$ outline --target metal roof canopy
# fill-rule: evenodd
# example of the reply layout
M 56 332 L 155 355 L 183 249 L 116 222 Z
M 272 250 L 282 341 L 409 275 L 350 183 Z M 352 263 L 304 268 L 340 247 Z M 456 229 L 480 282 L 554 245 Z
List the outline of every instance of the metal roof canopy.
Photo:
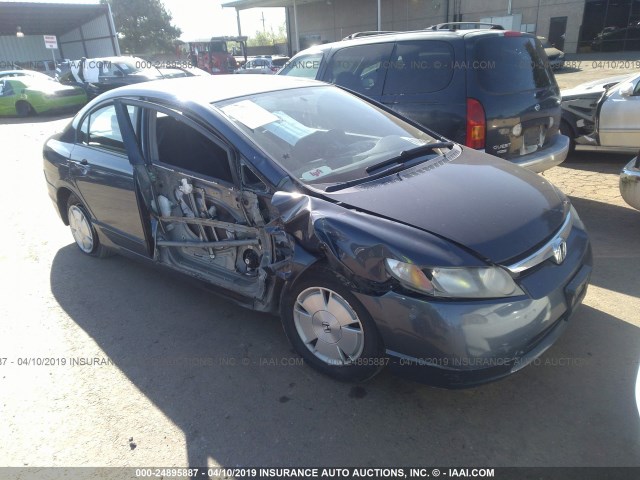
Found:
M 235 0 L 222 3 L 222 7 L 229 8 L 236 8 L 237 10 L 241 10 L 255 8 L 287 7 L 293 6 L 294 4 L 301 5 L 316 2 L 322 0 L 250 0 Z
M 108 15 L 108 5 L 102 4 L 78 4 L 18 2 L 0 2 L 0 36 L 16 35 L 17 27 L 20 26 L 24 35 L 55 35 L 59 36 L 72 30 L 102 15 Z
M 293 45 L 294 53 L 298 52 L 300 48 L 299 44 L 297 7 L 301 5 L 322 1 L 323 0 L 233 0 L 222 3 L 222 8 L 236 8 L 238 31 L 241 35 L 240 18 L 239 12 L 246 9 L 257 8 L 280 7 L 293 7 Z M 375 0 L 377 7 L 377 30 L 382 30 L 381 3 L 382 0 Z

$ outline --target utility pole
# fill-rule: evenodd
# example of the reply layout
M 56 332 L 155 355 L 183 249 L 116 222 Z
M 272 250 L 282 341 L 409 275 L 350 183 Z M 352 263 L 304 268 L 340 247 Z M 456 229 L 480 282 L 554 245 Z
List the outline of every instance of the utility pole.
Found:
M 262 10 L 261 15 L 261 19 L 263 27 L 263 33 L 267 32 L 266 31 L 265 26 L 265 22 L 264 13 Z

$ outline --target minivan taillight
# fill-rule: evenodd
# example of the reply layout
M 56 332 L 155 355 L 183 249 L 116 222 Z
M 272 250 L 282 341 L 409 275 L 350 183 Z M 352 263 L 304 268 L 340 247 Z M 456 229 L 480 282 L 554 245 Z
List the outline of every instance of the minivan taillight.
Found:
M 485 111 L 481 103 L 477 100 L 472 98 L 467 98 L 467 111 L 466 146 L 476 149 L 485 149 L 486 125 Z

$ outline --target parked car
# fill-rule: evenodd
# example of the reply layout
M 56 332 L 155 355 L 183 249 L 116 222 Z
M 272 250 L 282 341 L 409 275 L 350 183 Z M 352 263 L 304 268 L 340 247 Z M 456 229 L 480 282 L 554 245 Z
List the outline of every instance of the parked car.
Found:
M 27 77 L 42 80 L 51 81 L 55 81 L 55 79 L 45 74 L 38 72 L 30 70 L 22 69 L 16 70 L 6 70 L 0 71 L 0 79 L 5 78 L 10 78 Z
M 189 66 L 169 66 L 165 67 L 157 67 L 163 79 L 176 78 L 188 77 L 197 76 L 210 76 L 211 74 L 204 70 L 197 67 Z
M 625 202 L 634 208 L 640 211 L 640 151 L 638 156 L 631 160 L 623 169 L 620 175 L 619 186 L 621 195 Z
M 55 78 L 56 70 L 56 63 L 52 60 L 40 60 L 38 61 L 25 61 L 13 62 L 15 67 L 29 70 L 38 72 L 51 78 Z
M 612 52 L 625 50 L 630 51 L 635 51 L 640 50 L 640 25 L 632 25 L 624 28 L 617 28 L 613 27 L 607 31 L 604 31 L 596 36 L 591 43 L 591 49 L 595 51 Z
M 58 79 L 60 83 L 81 86 L 85 89 L 90 99 L 106 91 L 123 86 L 163 78 L 162 73 L 150 62 L 137 57 L 123 57 L 111 57 L 84 59 L 70 62 L 64 70 L 60 72 Z
M 571 138 L 573 148 L 627 152 L 636 153 L 640 147 L 640 73 L 611 77 L 595 81 L 588 82 L 562 92 L 562 111 L 561 132 Z
M 289 57 L 278 57 L 268 58 L 257 58 L 249 60 L 241 67 L 234 72 L 237 74 L 267 74 L 271 75 L 276 73 L 289 61 Z
M 87 102 L 87 97 L 84 91 L 79 88 L 58 84 L 57 82 L 26 77 L 9 77 L 0 79 L 0 116 L 26 116 L 32 114 L 38 114 L 55 111 L 78 109 Z
M 311 78 L 333 83 L 370 98 L 457 142 L 508 160 L 539 173 L 564 161 L 569 147 L 569 139 L 559 133 L 560 113 L 560 92 L 542 46 L 535 36 L 525 33 L 492 29 L 475 30 L 440 30 L 385 34 L 370 36 L 313 47 L 296 55 L 278 74 Z
M 564 67 L 565 61 L 565 54 L 560 50 L 553 45 L 544 37 L 538 37 L 544 49 L 550 65 L 553 70 L 558 70 Z
M 506 376 L 535 359 L 559 337 L 586 291 L 592 264 L 589 238 L 570 200 L 543 177 L 500 159 L 457 144 L 391 111 L 336 87 L 316 81 L 285 77 L 217 76 L 136 84 L 103 94 L 84 107 L 63 132 L 50 138 L 44 146 L 44 170 L 50 198 L 82 253 L 99 258 L 114 249 L 204 281 L 214 291 L 255 310 L 279 313 L 289 340 L 305 361 L 316 369 L 341 380 L 358 381 L 373 376 L 388 363 L 422 381 L 445 386 L 465 386 Z

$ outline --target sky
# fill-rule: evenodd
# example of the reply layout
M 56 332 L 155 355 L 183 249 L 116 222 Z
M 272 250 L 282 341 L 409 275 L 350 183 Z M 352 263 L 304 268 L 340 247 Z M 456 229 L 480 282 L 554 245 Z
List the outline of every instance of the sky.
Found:
M 221 0 L 164 0 L 165 7 L 171 12 L 175 25 L 182 29 L 183 33 L 180 39 L 185 40 L 222 35 L 237 35 L 237 23 L 235 9 L 229 8 L 221 9 Z M 255 32 L 263 28 L 262 17 L 264 13 L 264 23 L 266 31 L 272 30 L 277 31 L 279 26 L 285 24 L 285 8 L 265 8 L 245 10 L 240 12 L 242 35 L 253 36 Z
M 238 35 L 235 9 L 231 8 L 221 9 L 222 0 L 161 0 L 173 17 L 173 23 L 183 31 L 181 39 L 185 41 L 223 35 Z M 272 30 L 277 31 L 279 26 L 285 24 L 285 8 L 265 8 L 245 10 L 240 12 L 242 35 L 253 36 L 257 30 L 263 30 L 262 15 L 264 14 L 264 26 L 267 31 Z M 51 3 L 99 3 L 99 0 L 37 0 L 41 2 L 47 1 Z

